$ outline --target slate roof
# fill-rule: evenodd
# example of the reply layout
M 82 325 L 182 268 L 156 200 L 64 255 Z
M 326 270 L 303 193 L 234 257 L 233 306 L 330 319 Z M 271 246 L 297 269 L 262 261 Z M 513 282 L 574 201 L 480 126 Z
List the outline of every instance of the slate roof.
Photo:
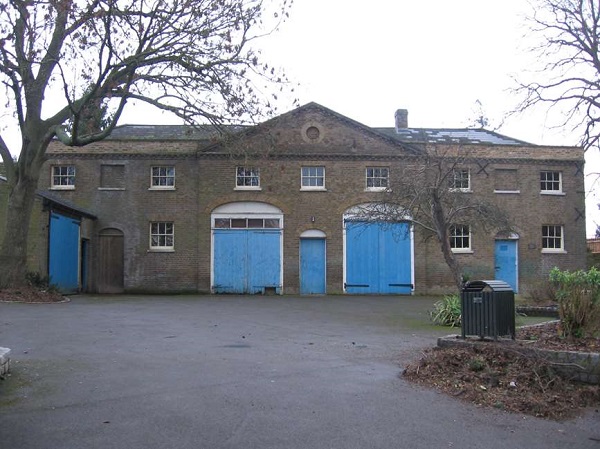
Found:
M 76 205 L 56 195 L 54 195 L 46 191 L 37 190 L 35 194 L 42 198 L 46 201 L 55 205 L 72 213 L 95 220 L 98 217 L 91 211 Z
M 483 129 L 448 129 L 426 128 L 402 128 L 397 132 L 395 128 L 374 128 L 374 130 L 394 138 L 402 142 L 423 143 L 481 144 L 500 145 L 536 146 L 530 143 L 499 134 L 495 132 Z
M 219 128 L 212 125 L 200 125 L 196 126 L 184 125 L 123 125 L 115 127 L 111 134 L 106 140 L 142 140 L 149 141 L 178 140 L 176 141 L 186 140 L 193 141 L 217 139 L 227 133 L 234 134 L 249 128 L 248 126 L 226 125 Z

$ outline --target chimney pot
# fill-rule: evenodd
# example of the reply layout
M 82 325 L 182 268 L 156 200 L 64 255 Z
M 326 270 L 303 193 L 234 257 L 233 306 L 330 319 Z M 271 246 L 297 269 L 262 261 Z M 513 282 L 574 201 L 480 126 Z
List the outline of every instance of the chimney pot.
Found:
M 408 128 L 408 110 L 406 109 L 398 109 L 395 113 L 395 124 L 396 130 L 398 133 L 400 129 L 404 129 Z

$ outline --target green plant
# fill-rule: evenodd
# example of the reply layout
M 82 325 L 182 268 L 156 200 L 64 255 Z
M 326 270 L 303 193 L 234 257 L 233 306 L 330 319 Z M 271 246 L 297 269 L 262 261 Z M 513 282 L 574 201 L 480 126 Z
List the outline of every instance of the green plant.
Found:
M 550 279 L 557 287 L 557 297 L 562 330 L 565 337 L 582 337 L 588 335 L 593 335 L 599 330 L 600 308 L 600 271 L 594 267 L 587 271 L 579 270 L 574 272 L 562 271 L 555 267 L 550 271 Z
M 430 317 L 434 324 L 444 326 L 452 326 L 450 327 L 460 326 L 461 322 L 461 300 L 459 294 L 445 295 L 442 300 L 436 302 L 432 311 L 430 311 Z
M 469 369 L 476 372 L 482 371 L 484 370 L 486 366 L 486 362 L 484 358 L 482 357 L 473 357 L 469 362 Z

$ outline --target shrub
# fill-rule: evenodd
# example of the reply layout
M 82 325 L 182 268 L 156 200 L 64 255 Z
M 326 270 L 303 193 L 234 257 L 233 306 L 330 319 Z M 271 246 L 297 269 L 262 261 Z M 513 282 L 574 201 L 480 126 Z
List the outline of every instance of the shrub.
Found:
M 27 272 L 25 277 L 27 282 L 30 287 L 40 290 L 44 290 L 50 292 L 57 292 L 58 288 L 53 283 L 52 285 L 49 276 L 43 276 L 38 272 Z
M 588 271 L 579 270 L 574 272 L 562 271 L 555 267 L 550 271 L 550 279 L 557 287 L 557 297 L 562 331 L 566 337 L 583 337 L 588 335 L 593 336 L 598 330 L 600 315 L 600 270 L 593 267 Z
M 434 324 L 444 326 L 452 326 L 450 327 L 460 326 L 461 322 L 461 300 L 459 294 L 445 295 L 442 300 L 438 301 L 434 304 L 434 308 L 430 313 L 430 317 Z

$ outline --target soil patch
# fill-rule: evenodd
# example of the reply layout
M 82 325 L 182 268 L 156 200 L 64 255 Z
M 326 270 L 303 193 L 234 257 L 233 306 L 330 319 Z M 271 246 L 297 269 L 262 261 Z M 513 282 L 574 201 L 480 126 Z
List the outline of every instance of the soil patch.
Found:
M 556 374 L 549 363 L 542 359 L 523 355 L 518 349 L 523 346 L 549 349 L 574 350 L 589 352 L 597 352 L 600 347 L 600 339 L 579 339 L 571 340 L 558 337 L 558 323 L 549 323 L 517 330 L 518 345 L 504 346 L 494 343 L 464 347 L 432 348 L 423 352 L 421 359 L 407 366 L 403 373 L 404 378 L 422 385 L 431 387 L 450 395 L 482 406 L 491 407 L 557 420 L 572 418 L 588 407 L 600 407 L 600 386 L 582 384 L 565 380 Z
M 41 290 L 27 286 L 0 290 L 0 301 L 5 302 L 37 303 L 58 303 L 67 301 L 67 299 L 60 293 L 52 291 Z

